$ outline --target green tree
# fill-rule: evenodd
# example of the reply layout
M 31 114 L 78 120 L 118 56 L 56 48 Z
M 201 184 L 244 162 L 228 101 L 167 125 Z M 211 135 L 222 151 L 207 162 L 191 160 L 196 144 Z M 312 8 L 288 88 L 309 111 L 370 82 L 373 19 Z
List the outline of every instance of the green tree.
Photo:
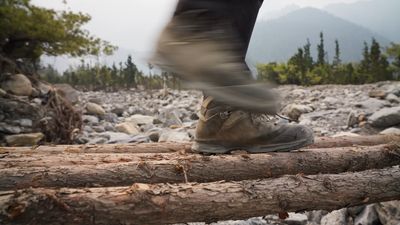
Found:
M 107 54 L 111 54 L 116 48 L 107 42 L 93 36 L 82 27 L 91 20 L 89 15 L 81 13 L 76 13 L 68 11 L 57 11 L 40 7 L 34 6 L 30 0 L 1 0 L 0 5 L 0 55 L 14 61 L 17 59 L 23 59 L 25 63 L 33 64 L 37 68 L 40 57 L 44 54 L 52 56 L 67 55 L 71 56 L 96 55 L 102 53 Z
M 340 55 L 341 55 L 340 47 L 338 39 L 335 39 L 335 55 L 332 63 L 334 67 L 336 67 L 340 65 L 341 63 Z
M 322 65 L 326 64 L 326 54 L 324 42 L 324 37 L 323 32 L 320 32 L 320 42 L 317 47 L 318 56 L 317 61 L 317 65 Z
M 306 46 L 305 44 L 303 48 L 304 54 L 304 58 L 305 68 L 308 70 L 312 70 L 313 68 L 314 61 L 313 60 L 311 53 L 311 44 L 308 38 L 307 41 Z
M 123 77 L 127 87 L 129 88 L 134 87 L 137 85 L 136 80 L 139 72 L 136 66 L 133 62 L 131 55 L 129 55 L 126 62 L 125 63 L 125 67 L 123 71 Z

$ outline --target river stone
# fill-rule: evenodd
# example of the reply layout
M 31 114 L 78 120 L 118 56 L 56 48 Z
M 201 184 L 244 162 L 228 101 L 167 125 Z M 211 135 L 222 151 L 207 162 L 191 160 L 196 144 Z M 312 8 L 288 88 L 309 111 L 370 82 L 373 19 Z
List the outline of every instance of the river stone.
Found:
M 24 96 L 29 96 L 31 95 L 33 90 L 31 81 L 24 75 L 22 74 L 18 74 L 10 76 L 2 83 L 1 88 L 9 92 L 15 95 Z
M 386 96 L 386 100 L 390 101 L 388 102 L 396 103 L 400 103 L 400 98 L 397 96 L 391 93 Z
M 399 225 L 400 223 L 400 201 L 390 201 L 392 202 L 387 202 L 379 203 L 375 205 L 375 208 L 380 220 L 381 224 L 390 225 Z
M 286 106 L 282 111 L 283 114 L 288 116 L 290 119 L 294 120 L 298 120 L 299 118 L 302 114 L 311 112 L 314 110 L 310 106 L 294 104 L 289 104 L 291 105 Z
M 33 146 L 38 144 L 38 142 L 44 138 L 44 134 L 42 133 L 32 133 L 30 134 L 25 134 L 9 135 L 5 137 L 5 139 L 6 143 L 10 146 Z
M 6 96 L 7 94 L 8 93 L 4 90 L 0 88 L 0 97 Z
M 347 120 L 347 126 L 349 127 L 353 127 L 359 123 L 358 115 L 357 117 L 355 113 L 355 111 L 354 113 L 353 111 L 349 113 Z
M 361 102 L 355 104 L 356 107 L 363 108 L 367 114 L 371 114 L 379 110 L 387 105 L 388 105 L 386 101 L 381 100 L 373 98 L 369 98 L 368 100 Z
M 88 113 L 88 114 L 97 115 L 102 116 L 100 115 L 105 115 L 106 113 L 104 109 L 99 105 L 95 103 L 90 103 L 90 102 L 86 104 L 86 109 Z
M 381 90 L 373 90 L 369 92 L 369 97 L 376 98 L 384 99 L 386 97 L 387 93 L 385 91 Z
M 63 97 L 70 102 L 70 103 L 75 104 L 79 101 L 79 92 L 71 86 L 68 84 L 55 84 L 53 85 L 55 88 L 57 93 Z
M 400 129 L 398 128 L 393 127 L 391 128 L 385 129 L 384 131 L 380 132 L 380 134 L 387 135 L 393 134 L 396 135 L 400 135 Z
M 400 124 L 400 107 L 395 107 L 391 108 L 384 108 L 378 111 L 372 115 L 369 119 L 370 122 L 372 126 L 385 128 L 395 126 L 399 124 Z
M 112 132 L 106 131 L 108 132 L 101 133 L 100 132 L 99 137 L 103 137 L 108 139 L 107 143 L 109 144 L 118 143 L 129 143 L 131 138 L 131 136 L 127 134 L 119 132 Z
M 360 215 L 358 215 L 355 219 L 354 224 L 359 225 L 373 225 L 380 224 L 379 218 L 374 206 L 375 205 L 367 205 Z
M 136 114 L 132 116 L 125 120 L 128 122 L 133 122 L 137 124 L 138 125 L 153 124 L 153 123 L 155 119 L 155 118 L 151 116 L 147 116 L 139 114 Z
M 115 128 L 117 131 L 131 135 L 136 135 L 140 133 L 139 129 L 136 124 L 137 123 L 131 122 L 126 122 L 115 125 Z
M 83 122 L 88 123 L 90 123 L 94 125 L 99 123 L 99 118 L 95 117 L 97 116 L 87 115 L 83 115 L 82 118 Z
M 22 132 L 22 131 L 21 127 L 12 125 L 9 124 L 4 122 L 0 122 L 0 131 L 1 133 L 14 134 L 18 134 Z
M 159 139 L 159 142 L 187 142 L 191 141 L 191 139 L 188 134 L 188 133 L 184 131 L 166 130 L 161 135 Z
M 322 218 L 321 221 L 321 225 L 347 225 L 347 209 L 340 209 L 342 210 L 331 211 L 333 212 L 329 213 Z

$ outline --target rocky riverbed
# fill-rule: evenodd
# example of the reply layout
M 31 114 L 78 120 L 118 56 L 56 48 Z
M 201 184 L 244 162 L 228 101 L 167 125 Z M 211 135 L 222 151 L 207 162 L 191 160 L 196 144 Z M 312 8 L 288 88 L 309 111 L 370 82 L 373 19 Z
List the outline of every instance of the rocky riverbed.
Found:
M 183 142 L 193 140 L 195 127 L 198 119 L 197 112 L 200 106 L 201 98 L 201 93 L 194 91 L 162 90 L 148 91 L 131 90 L 111 93 L 99 92 L 83 92 L 79 93 L 78 107 L 83 111 L 84 126 L 81 134 L 77 136 L 76 142 L 80 144 L 126 143 L 133 142 L 161 142 L 170 141 Z M 316 136 L 361 135 L 383 133 L 400 133 L 400 83 L 389 82 L 357 86 L 353 85 L 342 86 L 330 85 L 308 87 L 288 86 L 278 87 L 282 97 L 282 109 L 281 114 L 299 123 L 312 127 Z

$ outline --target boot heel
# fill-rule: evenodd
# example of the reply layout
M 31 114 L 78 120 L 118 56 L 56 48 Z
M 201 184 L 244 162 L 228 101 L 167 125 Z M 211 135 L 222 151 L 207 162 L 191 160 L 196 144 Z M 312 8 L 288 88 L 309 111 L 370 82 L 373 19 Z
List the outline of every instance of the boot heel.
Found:
M 228 153 L 233 149 L 230 149 L 221 145 L 213 144 L 208 144 L 199 142 L 195 142 L 192 146 L 191 149 L 192 151 L 200 153 L 217 154 L 224 154 Z

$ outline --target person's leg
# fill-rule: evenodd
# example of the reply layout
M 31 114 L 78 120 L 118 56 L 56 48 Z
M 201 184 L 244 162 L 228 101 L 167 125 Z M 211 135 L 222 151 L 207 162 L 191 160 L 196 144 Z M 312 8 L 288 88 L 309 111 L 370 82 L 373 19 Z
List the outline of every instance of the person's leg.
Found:
M 261 1 L 257 0 L 248 0 L 244 1 L 234 0 L 180 0 L 173 18 L 161 34 L 153 62 L 164 70 L 172 72 L 178 76 L 191 88 L 199 89 L 218 100 L 240 108 L 258 112 L 275 113 L 278 109 L 277 103 L 278 97 L 277 93 L 271 89 L 271 85 L 258 83 L 254 80 L 244 60 L 251 34 Z
M 193 147 L 195 151 L 210 153 L 226 153 L 236 149 L 246 150 L 252 152 L 288 151 L 302 147 L 313 142 L 312 131 L 304 126 L 277 123 L 274 115 L 278 108 L 276 103 L 277 99 L 275 93 L 270 87 L 255 83 L 245 62 L 245 57 L 257 15 L 263 1 L 257 0 L 180 0 L 173 18 L 161 36 L 157 54 L 164 67 L 176 73 L 185 81 L 189 82 L 204 92 L 206 96 L 202 104 L 196 131 L 196 142 Z

